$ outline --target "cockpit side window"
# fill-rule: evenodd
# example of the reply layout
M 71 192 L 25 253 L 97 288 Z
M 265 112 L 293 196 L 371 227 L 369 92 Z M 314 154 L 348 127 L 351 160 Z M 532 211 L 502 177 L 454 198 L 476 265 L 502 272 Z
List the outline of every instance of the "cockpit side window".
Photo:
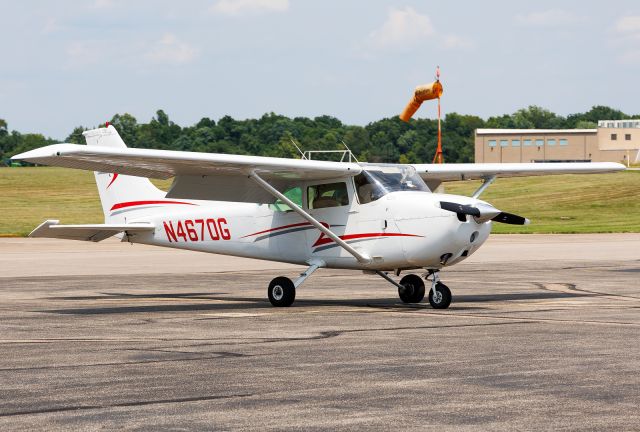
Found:
M 343 181 L 338 183 L 334 183 L 309 186 L 307 190 L 309 209 L 318 209 L 323 208 L 345 206 L 349 205 L 349 199 L 347 185 Z
M 409 166 L 383 166 L 367 165 L 366 169 L 358 175 L 354 177 L 354 181 L 358 197 L 360 204 L 366 204 L 377 200 L 389 193 L 403 191 L 411 191 L 430 192 L 429 188 L 415 171 L 415 169 Z
M 303 198 L 302 195 L 302 188 L 298 186 L 292 187 L 284 191 L 283 194 L 290 200 L 298 206 L 302 207 Z M 293 210 L 288 205 L 279 199 L 278 198 L 275 202 L 269 205 L 269 208 L 274 211 L 281 212 L 288 212 Z
M 384 193 L 381 189 L 372 179 L 363 172 L 354 177 L 354 181 L 356 188 L 357 193 L 360 204 L 366 204 L 376 200 L 382 197 Z

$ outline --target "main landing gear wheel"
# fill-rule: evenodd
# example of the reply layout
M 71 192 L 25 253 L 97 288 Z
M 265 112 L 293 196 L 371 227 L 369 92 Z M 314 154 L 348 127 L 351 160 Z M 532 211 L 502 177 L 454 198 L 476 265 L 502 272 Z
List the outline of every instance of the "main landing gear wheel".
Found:
M 442 283 L 438 281 L 435 286 L 435 294 L 433 288 L 429 292 L 429 302 L 434 309 L 444 309 L 448 308 L 451 302 L 452 298 L 451 292 L 447 286 Z
M 421 278 L 414 274 L 410 274 L 405 276 L 401 279 L 400 284 L 404 288 L 398 288 L 398 293 L 401 300 L 405 303 L 418 303 L 422 301 L 424 297 L 425 293 L 425 285 Z
M 277 277 L 270 282 L 268 289 L 268 297 L 271 304 L 276 307 L 289 307 L 294 302 L 296 290 L 293 282 L 289 278 L 280 276 L 282 277 Z

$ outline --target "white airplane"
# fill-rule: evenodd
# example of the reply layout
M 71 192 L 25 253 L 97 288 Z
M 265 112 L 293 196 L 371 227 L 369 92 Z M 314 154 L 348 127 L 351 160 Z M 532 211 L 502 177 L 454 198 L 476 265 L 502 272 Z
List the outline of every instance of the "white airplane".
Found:
M 425 294 L 425 284 L 420 276 L 409 273 L 396 282 L 388 273 L 424 269 L 424 279 L 430 281 L 429 302 L 436 309 L 448 308 L 452 298 L 450 290 L 439 280 L 439 270 L 458 263 L 475 253 L 488 237 L 493 223 L 528 224 L 527 218 L 504 212 L 478 198 L 497 177 L 574 173 L 599 173 L 623 170 L 623 165 L 614 163 L 424 164 L 372 164 L 352 162 L 339 162 L 127 148 L 114 126 L 83 132 L 88 145 L 54 144 L 17 155 L 12 158 L 34 163 L 94 171 L 105 218 L 105 224 L 79 225 L 60 225 L 58 220 L 47 220 L 35 229 L 29 236 L 95 241 L 118 235 L 123 241 L 305 265 L 309 266 L 295 281 L 283 276 L 274 278 L 268 286 L 268 298 L 273 306 L 290 306 L 294 301 L 297 288 L 318 268 L 352 269 L 377 274 L 397 287 L 400 299 L 407 303 L 421 302 Z M 484 179 L 483 183 L 471 197 L 434 193 L 435 188 L 443 182 L 463 179 Z M 166 193 L 155 187 L 148 178 L 166 179 L 174 176 L 173 186 Z

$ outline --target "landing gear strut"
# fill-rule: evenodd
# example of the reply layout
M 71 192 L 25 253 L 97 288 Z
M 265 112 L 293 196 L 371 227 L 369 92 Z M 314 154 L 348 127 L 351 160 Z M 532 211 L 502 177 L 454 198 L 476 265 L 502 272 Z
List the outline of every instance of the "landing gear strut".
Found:
M 403 277 L 399 283 L 395 281 L 385 273 L 381 271 L 376 271 L 377 274 L 397 287 L 400 299 L 405 303 L 420 303 L 423 299 L 425 295 L 425 284 L 420 277 L 414 274 L 410 274 Z M 452 299 L 450 289 L 439 280 L 438 270 L 429 270 L 425 279 L 431 281 L 431 287 L 429 291 L 429 303 L 435 309 L 444 309 L 448 308 Z
M 274 278 L 269 285 L 268 290 L 268 297 L 271 304 L 275 307 L 288 307 L 292 305 L 295 299 L 296 293 L 296 288 L 302 284 L 309 276 L 319 268 L 324 267 L 325 263 L 319 260 L 313 260 L 308 262 L 310 265 L 307 270 L 300 274 L 300 277 L 294 281 L 286 277 L 282 276 Z
M 451 292 L 448 287 L 439 280 L 438 271 L 429 271 L 429 275 L 426 277 L 432 276 L 432 281 L 431 279 L 432 284 L 431 288 L 429 292 L 429 302 L 434 309 L 445 309 L 449 307 L 451 302 L 452 298 Z

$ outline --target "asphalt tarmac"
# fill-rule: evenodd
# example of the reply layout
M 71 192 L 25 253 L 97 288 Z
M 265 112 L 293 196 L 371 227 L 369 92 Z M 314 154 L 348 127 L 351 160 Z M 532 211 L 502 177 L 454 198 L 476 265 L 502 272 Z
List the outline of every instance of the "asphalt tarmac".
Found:
M 0 239 L 0 430 L 510 430 L 640 430 L 640 234 L 584 236 L 497 236 L 467 262 L 448 269 L 440 275 L 455 297 L 449 310 L 435 311 L 426 304 L 406 305 L 399 302 L 395 288 L 377 276 L 345 271 L 319 270 L 300 288 L 292 308 L 272 309 L 265 296 L 269 279 L 282 274 L 293 278 L 299 267 L 129 245 L 109 241 L 99 244 L 23 239 Z

